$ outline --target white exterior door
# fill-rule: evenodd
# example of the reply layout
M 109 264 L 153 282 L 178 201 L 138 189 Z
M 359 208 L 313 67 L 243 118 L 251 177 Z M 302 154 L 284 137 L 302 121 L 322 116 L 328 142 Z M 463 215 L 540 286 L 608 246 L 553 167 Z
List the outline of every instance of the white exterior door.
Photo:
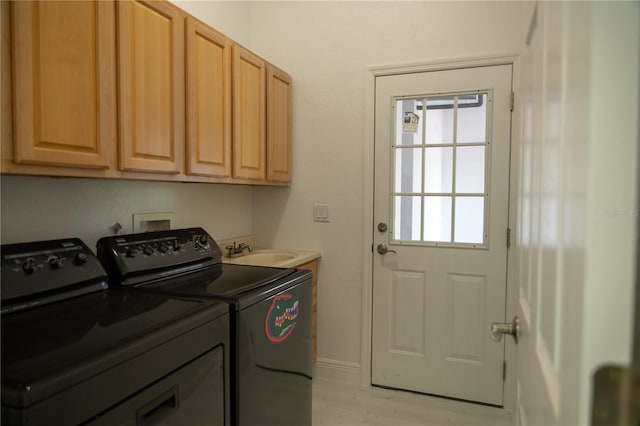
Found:
M 498 405 L 503 405 L 503 378 L 504 344 L 491 341 L 489 332 L 492 321 L 505 321 L 510 140 L 512 65 L 493 66 L 377 77 L 375 105 L 375 169 L 372 349 L 372 384 Z

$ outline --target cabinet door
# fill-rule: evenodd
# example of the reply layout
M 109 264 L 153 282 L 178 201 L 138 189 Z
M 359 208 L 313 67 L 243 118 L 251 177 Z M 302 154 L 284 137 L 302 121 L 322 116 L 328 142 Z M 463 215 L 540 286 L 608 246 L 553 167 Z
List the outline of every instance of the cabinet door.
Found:
M 233 52 L 233 177 L 238 178 L 265 180 L 266 146 L 266 134 L 265 129 L 266 65 L 264 61 L 254 54 L 238 45 L 234 45 Z
M 152 1 L 129 0 L 118 2 L 118 62 L 120 121 L 120 169 L 127 170 L 177 174 L 183 172 L 184 141 L 184 16 L 181 10 L 166 1 Z
M 110 165 L 110 149 L 116 144 L 115 63 L 115 6 L 113 2 L 92 1 L 52 2 L 12 2 L 14 105 L 14 159 L 16 163 L 104 169 Z
M 267 180 L 277 182 L 291 182 L 291 77 L 285 72 L 269 64 L 267 70 Z
M 231 173 L 231 41 L 221 34 L 193 18 L 188 16 L 187 21 L 187 168 L 187 174 L 220 177 L 229 177 Z

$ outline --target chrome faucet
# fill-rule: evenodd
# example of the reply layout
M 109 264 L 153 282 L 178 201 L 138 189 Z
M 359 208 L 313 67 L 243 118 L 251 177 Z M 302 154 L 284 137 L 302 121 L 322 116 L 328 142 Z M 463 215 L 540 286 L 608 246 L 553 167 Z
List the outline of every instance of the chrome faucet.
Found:
M 244 254 L 244 250 L 249 250 L 247 251 L 252 252 L 253 249 L 252 246 L 245 243 L 241 243 L 237 245 L 235 241 L 234 240 L 233 245 L 228 245 L 224 247 L 227 251 L 227 257 L 230 258 L 234 258 L 242 256 Z

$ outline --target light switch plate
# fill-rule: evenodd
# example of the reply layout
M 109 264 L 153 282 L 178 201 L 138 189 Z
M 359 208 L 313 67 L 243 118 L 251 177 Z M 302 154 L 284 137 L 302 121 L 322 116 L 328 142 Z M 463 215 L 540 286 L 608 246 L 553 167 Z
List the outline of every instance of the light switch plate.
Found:
M 314 222 L 330 222 L 330 206 L 327 204 L 314 204 L 313 217 Z

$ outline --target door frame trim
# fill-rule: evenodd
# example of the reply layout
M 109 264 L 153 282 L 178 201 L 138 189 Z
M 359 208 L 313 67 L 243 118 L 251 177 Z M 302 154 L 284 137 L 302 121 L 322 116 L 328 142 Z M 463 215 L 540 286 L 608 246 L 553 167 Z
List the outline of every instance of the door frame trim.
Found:
M 512 65 L 512 90 L 517 90 L 519 79 L 519 54 L 511 54 L 444 59 L 432 61 L 370 66 L 365 69 L 364 111 L 363 178 L 364 185 L 363 202 L 364 211 L 369 211 L 363 216 L 362 233 L 363 237 L 362 284 L 361 353 L 360 374 L 362 386 L 371 386 L 372 348 L 372 313 L 373 260 L 374 154 L 375 120 L 375 81 L 376 77 L 424 72 L 503 65 Z M 515 231 L 516 209 L 517 205 L 515 196 L 518 185 L 517 155 L 520 144 L 518 137 L 520 133 L 519 115 L 515 106 L 511 121 L 511 137 L 509 203 L 509 227 Z M 505 361 L 507 365 L 507 374 L 504 386 L 504 409 L 514 413 L 516 405 L 516 375 L 508 371 L 515 372 L 516 350 L 512 339 L 508 339 L 505 348 Z M 508 267 L 506 295 L 507 295 L 506 318 L 512 318 L 517 312 L 518 286 L 513 273 L 514 267 Z M 508 265 L 513 265 L 512 251 L 508 250 Z

